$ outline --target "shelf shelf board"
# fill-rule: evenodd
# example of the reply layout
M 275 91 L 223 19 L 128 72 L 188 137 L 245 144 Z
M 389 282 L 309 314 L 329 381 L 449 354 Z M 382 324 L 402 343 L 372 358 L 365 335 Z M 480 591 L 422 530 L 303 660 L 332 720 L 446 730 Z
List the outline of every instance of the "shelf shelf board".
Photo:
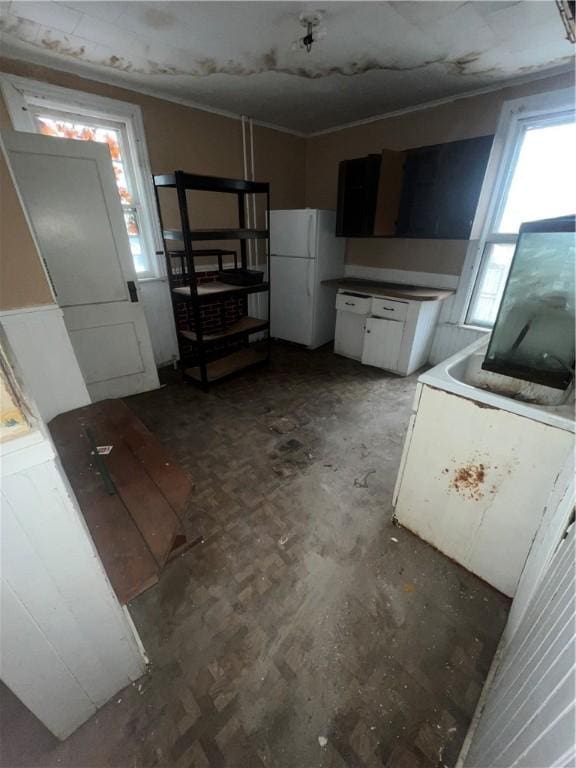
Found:
M 180 174 L 180 180 L 183 186 L 189 190 L 252 194 L 257 193 L 265 193 L 269 191 L 269 184 L 266 182 L 259 182 L 228 178 L 216 177 L 205 175 L 176 172 Z M 154 176 L 154 183 L 156 187 L 173 188 L 177 186 L 177 180 L 176 173 L 171 174 L 157 175 Z
M 268 290 L 268 283 L 262 283 L 251 285 L 236 285 L 224 283 L 220 281 L 212 281 L 197 285 L 197 299 L 205 299 L 227 294 L 250 293 L 256 293 Z M 189 287 L 186 286 L 173 289 L 173 293 L 178 296 L 186 298 L 194 298 Z
M 218 256 L 237 255 L 237 251 L 230 249 L 224 249 L 215 248 L 211 249 L 202 249 L 194 250 L 192 254 L 193 257 Z M 166 252 L 171 256 L 176 257 L 184 257 L 187 253 L 182 249 L 171 249 Z
M 223 331 L 215 333 L 207 333 L 203 334 L 203 342 L 211 342 L 230 338 L 235 336 L 239 336 L 268 329 L 268 321 L 257 318 L 246 316 L 236 322 Z M 197 339 L 196 332 L 192 331 L 182 330 L 178 332 L 185 338 L 196 343 Z
M 190 236 L 193 241 L 228 240 L 237 240 L 264 239 L 268 238 L 268 230 L 263 230 L 239 228 L 225 228 L 221 229 L 204 229 L 190 230 Z M 175 229 L 164 230 L 163 235 L 165 240 L 173 240 L 183 242 L 183 231 Z
M 256 364 L 264 362 L 268 357 L 268 344 L 256 344 L 246 348 L 236 351 L 229 355 L 207 363 L 207 374 L 208 382 L 212 382 L 223 378 L 243 369 Z M 198 382 L 202 381 L 201 374 L 201 370 L 199 366 L 184 369 L 184 375 L 188 378 Z

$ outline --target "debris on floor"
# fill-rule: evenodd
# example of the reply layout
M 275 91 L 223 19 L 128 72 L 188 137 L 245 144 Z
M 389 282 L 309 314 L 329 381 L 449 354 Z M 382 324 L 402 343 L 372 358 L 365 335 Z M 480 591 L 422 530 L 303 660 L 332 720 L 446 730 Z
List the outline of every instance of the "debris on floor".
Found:
M 129 686 L 63 743 L 47 743 L 33 723 L 15 751 L 18 728 L 5 728 L 2 736 L 9 767 L 78 768 L 229 765 L 238 768 L 302 768 L 376 766 L 438 768 L 438 759 L 453 768 L 506 619 L 509 601 L 408 532 L 393 528 L 391 497 L 417 378 L 399 379 L 320 350 L 314 352 L 274 345 L 271 365 L 220 384 L 209 397 L 183 383 L 177 373 L 169 387 L 130 398 L 127 403 L 194 480 L 188 525 L 191 540 L 201 534 L 204 542 L 173 561 L 156 584 L 128 605 L 153 668 L 135 687 Z M 370 453 L 369 464 L 361 458 L 365 445 Z
M 354 486 L 358 488 L 368 488 L 368 478 L 377 471 L 373 469 L 365 473 L 363 477 L 354 479 Z

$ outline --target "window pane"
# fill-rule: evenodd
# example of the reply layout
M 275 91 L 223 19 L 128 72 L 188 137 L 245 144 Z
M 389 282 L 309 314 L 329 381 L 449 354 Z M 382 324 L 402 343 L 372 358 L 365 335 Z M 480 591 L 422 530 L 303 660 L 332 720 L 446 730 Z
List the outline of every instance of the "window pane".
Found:
M 576 124 L 572 122 L 562 124 L 530 129 L 525 133 L 502 214 L 496 230 L 501 233 L 517 233 L 522 222 L 556 217 L 571 213 L 574 206 L 574 181 L 576 170 L 574 147 L 576 147 Z
M 121 200 L 124 205 L 130 205 L 133 201 L 132 197 L 128 190 L 128 183 L 126 178 L 124 165 L 121 162 L 113 161 L 113 168 L 117 185 Z
M 486 249 L 483 269 L 479 277 L 479 282 L 467 322 L 475 325 L 490 326 L 495 322 L 496 317 L 515 248 L 515 244 L 487 244 Z
M 42 134 L 57 137 L 94 141 L 108 145 L 112 159 L 116 181 L 120 196 L 124 204 L 129 204 L 133 202 L 129 182 L 126 176 L 125 167 L 121 153 L 120 132 L 112 128 L 104 128 L 79 122 L 52 118 L 45 115 L 36 115 L 35 120 L 39 130 Z
M 136 209 L 127 207 L 134 203 L 132 187 L 122 155 L 120 131 L 113 128 L 106 128 L 72 120 L 68 120 L 58 117 L 38 114 L 34 118 L 39 132 L 47 136 L 93 141 L 107 144 L 110 151 L 116 183 L 124 210 L 124 216 L 136 273 L 148 272 L 148 267 L 143 246 L 143 242 Z
M 138 221 L 137 212 L 133 209 L 128 210 L 124 209 L 124 218 L 129 239 L 130 247 L 136 272 L 141 273 L 146 271 L 147 267 L 143 253 L 141 236 Z

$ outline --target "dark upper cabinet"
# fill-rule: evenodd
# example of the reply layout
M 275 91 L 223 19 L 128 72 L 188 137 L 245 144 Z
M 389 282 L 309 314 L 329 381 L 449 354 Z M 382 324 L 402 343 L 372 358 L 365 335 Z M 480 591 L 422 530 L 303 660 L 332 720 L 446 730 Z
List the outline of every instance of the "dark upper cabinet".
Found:
M 468 239 L 478 200 L 493 140 L 492 135 L 479 138 L 426 147 L 400 152 L 384 150 L 381 156 L 375 155 L 340 163 L 338 199 L 337 234 L 350 237 L 362 237 L 369 236 L 438 239 Z M 380 176 L 374 181 L 375 168 Z M 354 163 L 354 171 L 348 168 Z
M 336 234 L 343 236 L 353 234 L 357 236 L 368 236 L 373 234 L 381 165 L 380 155 L 369 155 L 369 156 L 341 162 L 339 168 L 337 221 L 336 226 Z

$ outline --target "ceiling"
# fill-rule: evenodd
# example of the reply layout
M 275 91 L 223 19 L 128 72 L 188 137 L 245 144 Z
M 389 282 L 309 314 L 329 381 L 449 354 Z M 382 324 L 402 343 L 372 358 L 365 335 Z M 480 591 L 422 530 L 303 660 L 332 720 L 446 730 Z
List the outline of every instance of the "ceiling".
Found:
M 13 2 L 0 2 L 0 42 L 2 54 L 31 61 L 141 91 L 238 114 L 307 134 L 412 106 L 486 88 L 570 66 L 572 51 L 553 0 L 526 2 L 434 2 L 286 2 Z M 304 32 L 297 19 L 301 11 L 323 10 L 326 34 L 310 51 L 292 49 L 292 43 Z

